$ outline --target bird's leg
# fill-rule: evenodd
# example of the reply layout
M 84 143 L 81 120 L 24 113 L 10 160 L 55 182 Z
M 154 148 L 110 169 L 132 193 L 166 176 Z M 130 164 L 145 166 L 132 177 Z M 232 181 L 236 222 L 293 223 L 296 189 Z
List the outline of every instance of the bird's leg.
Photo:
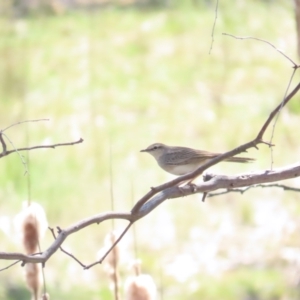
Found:
M 181 182 L 182 183 L 178 184 L 178 187 L 180 191 L 183 195 L 184 197 L 184 192 L 182 188 L 186 186 L 189 186 L 192 190 L 193 194 L 194 193 L 197 191 L 197 187 L 196 184 L 192 183 L 192 182 L 197 176 L 195 177 L 190 180 Z
M 194 177 L 185 184 L 185 185 L 189 185 L 192 189 L 193 192 L 195 193 L 197 191 L 197 187 L 196 184 L 193 183 L 193 182 L 197 177 L 201 175 L 200 173 L 199 175 L 198 175 Z
M 184 191 L 183 193 L 182 187 L 189 185 L 193 192 L 194 193 L 198 192 L 197 191 L 197 185 L 192 182 L 200 175 L 197 175 L 190 180 L 186 182 L 185 181 L 179 184 L 178 187 L 181 192 L 183 195 L 184 197 Z M 204 174 L 203 179 L 203 181 L 208 181 L 215 176 L 211 174 Z M 202 202 L 205 202 L 205 200 L 208 194 L 209 193 L 205 192 L 203 193 Z M 180 185 L 185 184 L 182 186 Z

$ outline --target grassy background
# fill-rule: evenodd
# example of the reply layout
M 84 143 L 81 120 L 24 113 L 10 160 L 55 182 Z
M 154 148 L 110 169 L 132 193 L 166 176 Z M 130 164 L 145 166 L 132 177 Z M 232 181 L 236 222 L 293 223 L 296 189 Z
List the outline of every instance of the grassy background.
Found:
M 291 64 L 268 45 L 255 41 L 240 41 L 221 35 L 222 31 L 241 36 L 252 36 L 268 40 L 296 60 L 296 34 L 292 7 L 280 2 L 238 1 L 233 9 L 231 1 L 221 1 L 212 51 L 209 55 L 215 7 L 200 5 L 196 8 L 187 6 L 166 10 L 108 9 L 100 11 L 70 12 L 60 15 L 35 15 L 25 19 L 1 18 L 0 72 L 1 128 L 25 119 L 50 118 L 49 122 L 32 123 L 15 126 L 6 132 L 15 147 L 73 141 L 82 136 L 84 143 L 77 146 L 31 151 L 28 155 L 31 185 L 31 199 L 44 206 L 50 227 L 66 227 L 79 220 L 111 209 L 110 180 L 110 146 L 112 155 L 112 177 L 116 211 L 127 211 L 149 188 L 169 180 L 172 176 L 160 170 L 151 157 L 138 152 L 153 142 L 160 142 L 222 152 L 232 148 L 254 137 L 269 113 L 282 98 L 292 71 Z M 143 261 L 143 271 L 152 275 L 158 286 L 161 299 L 299 299 L 299 289 L 299 196 L 295 193 L 286 193 L 277 189 L 249 190 L 244 196 L 231 194 L 201 202 L 201 195 L 168 201 L 136 224 L 136 232 L 139 256 Z M 48 291 L 53 299 L 112 299 L 108 280 L 101 266 L 85 271 L 59 251 L 47 262 L 45 270 Z M 12 225 L 12 219 L 20 211 L 22 202 L 28 199 L 28 178 L 24 174 L 24 167 L 16 153 L 1 160 L 0 189 L 1 227 Z M 274 166 L 279 167 L 297 161 L 299 151 L 298 134 L 300 106 L 298 96 L 281 114 L 275 131 Z M 94 261 L 106 235 L 111 229 L 111 222 L 92 226 L 70 237 L 64 246 L 86 264 Z M 0 299 L 27 299 L 22 269 L 17 266 L 1 273 Z M 222 164 L 213 168 L 213 172 L 232 174 L 270 168 L 270 150 L 262 145 L 259 150 L 250 150 L 248 155 L 258 160 L 252 165 Z M 131 231 L 122 242 L 122 279 L 126 278 L 130 272 L 128 266 L 134 254 Z M 1 231 L 2 251 L 22 251 L 20 245 L 15 243 L 12 226 L 9 237 Z M 45 250 L 53 240 L 48 231 L 41 244 Z M 285 183 L 298 186 L 299 178 Z M 121 229 L 125 223 L 117 221 L 115 227 Z M 7 262 L 0 262 L 1 267 L 7 266 Z

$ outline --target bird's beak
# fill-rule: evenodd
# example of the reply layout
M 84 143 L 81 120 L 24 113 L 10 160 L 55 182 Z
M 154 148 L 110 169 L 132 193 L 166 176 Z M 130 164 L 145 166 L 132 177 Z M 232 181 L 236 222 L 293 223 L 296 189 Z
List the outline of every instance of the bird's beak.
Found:
M 139 151 L 141 152 L 147 152 L 147 150 L 145 149 L 141 150 Z

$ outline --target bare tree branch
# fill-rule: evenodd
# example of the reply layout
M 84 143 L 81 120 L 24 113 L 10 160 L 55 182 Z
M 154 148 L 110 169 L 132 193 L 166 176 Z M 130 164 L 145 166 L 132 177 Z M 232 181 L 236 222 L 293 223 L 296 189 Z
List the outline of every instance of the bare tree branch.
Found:
M 150 200 L 141 206 L 139 210 L 135 213 L 115 212 L 109 212 L 98 214 L 94 216 L 80 221 L 62 230 L 58 226 L 59 232 L 54 242 L 43 253 L 39 253 L 32 255 L 26 255 L 22 253 L 12 253 L 0 252 L 0 259 L 11 260 L 21 260 L 24 264 L 29 263 L 45 263 L 61 246 L 68 236 L 77 232 L 92 224 L 98 224 L 106 220 L 115 219 L 120 219 L 127 220 L 131 223 L 126 227 L 126 229 L 120 236 L 116 242 L 119 241 L 133 223 L 148 214 L 158 206 L 168 199 L 177 198 L 197 193 L 208 193 L 220 189 L 232 189 L 246 187 L 254 185 L 300 177 L 300 164 L 290 166 L 279 169 L 261 171 L 253 173 L 247 173 L 234 176 L 218 175 L 212 176 L 211 180 L 199 183 L 200 184 L 187 185 L 180 187 L 176 186 L 170 187 L 158 193 Z M 88 268 L 102 262 L 107 252 L 101 260 L 85 268 Z
M 120 235 L 109 248 L 101 258 L 101 259 L 91 264 L 86 266 L 85 269 L 88 269 L 98 264 L 101 264 L 107 256 L 115 247 L 120 241 L 129 229 L 132 226 L 133 222 L 130 222 L 123 231 Z
M 107 256 L 110 252 L 118 243 L 129 229 L 132 226 L 134 222 L 130 222 L 123 231 L 120 235 L 115 241 L 112 245 L 103 256 L 100 260 L 99 262 L 102 263 Z
M 298 65 L 289 57 L 283 52 L 277 48 L 271 43 L 265 40 L 259 38 L 251 37 L 241 37 L 235 36 L 231 34 L 226 33 L 222 33 L 222 35 L 233 37 L 233 38 L 243 40 L 250 39 L 260 41 L 265 43 L 269 45 L 277 51 L 287 59 L 294 65 L 294 68 L 299 68 L 299 65 Z
M 65 250 L 61 247 L 58 248 L 64 253 L 72 258 L 80 265 L 84 268 L 87 266 L 85 265 L 78 259 L 72 254 Z M 54 238 L 55 240 L 56 238 L 56 236 L 53 228 L 49 227 L 48 228 L 52 234 Z M 60 230 L 59 230 L 60 232 L 62 231 Z
M 263 126 L 260 131 L 257 137 L 255 138 L 258 140 L 262 140 L 262 138 L 267 128 L 274 117 L 292 98 L 299 90 L 300 88 L 300 83 L 298 83 L 298 84 L 294 89 L 279 105 L 273 110 Z
M 35 149 L 50 148 L 54 149 L 57 147 L 64 146 L 68 146 L 78 144 L 83 142 L 84 141 L 81 137 L 78 141 L 65 143 L 60 143 L 48 145 L 42 145 L 34 146 L 30 147 L 18 148 L 12 150 L 6 151 L 2 151 L 2 153 L 0 153 L 0 158 L 6 156 L 15 152 L 26 151 L 34 150 Z M 3 144 L 1 141 L 2 145 L 2 146 L 4 150 Z M 2 136 L 1 132 L 0 135 L 1 136 Z M 4 144 L 5 146 L 5 143 Z
M 92 224 L 98 224 L 106 220 L 109 220 L 113 218 L 118 219 L 122 219 L 130 221 L 134 221 L 140 218 L 139 216 L 135 216 L 130 213 L 126 213 L 108 212 L 109 213 L 104 213 L 96 215 L 96 216 L 84 219 L 78 222 L 63 230 L 60 229 L 58 234 L 55 240 L 50 247 L 41 254 L 30 255 L 26 255 L 22 253 L 17 253 L 13 252 L 9 253 L 4 252 L 0 252 L 0 259 L 13 260 L 20 260 L 26 263 L 30 262 L 35 263 L 43 263 L 47 261 L 58 249 L 69 235 L 74 233 Z

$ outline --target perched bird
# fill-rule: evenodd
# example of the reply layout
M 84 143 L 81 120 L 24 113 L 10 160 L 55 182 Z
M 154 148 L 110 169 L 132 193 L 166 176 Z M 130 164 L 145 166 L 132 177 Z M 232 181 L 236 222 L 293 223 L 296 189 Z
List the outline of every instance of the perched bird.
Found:
M 146 152 L 152 155 L 156 160 L 159 166 L 164 170 L 174 175 L 178 176 L 187 174 L 192 172 L 208 161 L 222 154 L 220 153 L 214 153 L 206 151 L 193 149 L 192 148 L 175 146 L 170 146 L 160 143 L 156 143 L 149 146 L 140 152 Z M 245 157 L 230 157 L 224 161 L 231 162 L 246 163 L 254 161 L 254 159 Z

